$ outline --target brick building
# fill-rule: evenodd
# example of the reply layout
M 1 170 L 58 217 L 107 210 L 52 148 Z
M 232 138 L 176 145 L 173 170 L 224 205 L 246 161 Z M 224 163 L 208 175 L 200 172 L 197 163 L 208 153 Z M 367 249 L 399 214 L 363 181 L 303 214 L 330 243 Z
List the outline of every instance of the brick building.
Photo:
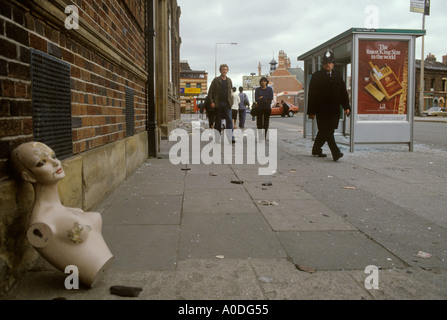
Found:
M 41 141 L 52 147 L 63 164 L 67 176 L 58 184 L 64 205 L 90 210 L 151 155 L 156 156 L 159 139 L 166 137 L 180 119 L 179 78 L 179 28 L 180 10 L 176 0 L 3 0 L 0 6 L 0 291 L 7 291 L 14 282 L 36 259 L 36 255 L 25 239 L 28 218 L 33 199 L 32 189 L 13 180 L 8 167 L 8 159 L 12 149 L 26 141 Z
M 424 61 L 424 105 L 422 110 L 426 110 L 432 107 L 446 107 L 447 95 L 447 55 L 442 57 L 442 62 L 438 62 L 433 54 L 428 54 Z M 416 96 L 415 100 L 416 106 L 415 111 L 419 110 L 420 80 L 421 60 L 416 60 L 415 68 L 416 66 Z
M 304 72 L 301 68 L 292 68 L 291 65 L 290 58 L 288 58 L 286 53 L 282 50 L 280 50 L 278 56 L 278 63 L 274 59 L 270 63 L 271 67 L 270 70 L 270 74 L 268 77 L 269 81 L 273 83 L 273 87 L 274 93 L 279 101 L 282 99 L 295 105 L 299 105 L 298 97 L 298 93 L 303 90 Z
M 203 97 L 207 95 L 207 87 L 208 73 L 205 71 L 195 70 L 191 70 L 188 61 L 184 60 L 185 61 L 180 61 L 180 79 L 181 101 L 181 113 L 191 113 L 195 112 L 195 108 L 198 103 L 194 101 L 199 97 Z

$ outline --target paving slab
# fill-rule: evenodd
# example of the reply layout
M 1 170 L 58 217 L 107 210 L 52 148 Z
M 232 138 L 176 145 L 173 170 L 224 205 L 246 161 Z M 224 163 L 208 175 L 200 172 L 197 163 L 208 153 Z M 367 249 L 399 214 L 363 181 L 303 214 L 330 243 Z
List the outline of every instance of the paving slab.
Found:
M 383 199 L 385 199 L 414 213 L 430 221 L 432 221 L 443 226 L 447 226 L 447 218 L 443 211 L 446 201 L 440 192 L 445 184 L 445 182 L 416 180 L 409 182 L 405 179 L 401 179 L 408 174 L 403 172 L 396 176 L 381 172 L 370 170 L 360 170 L 355 166 L 350 166 L 344 169 L 343 175 L 338 178 L 345 178 L 345 180 L 350 182 L 349 185 L 369 192 Z
M 217 176 L 224 175 L 233 175 L 234 171 L 232 170 L 231 166 L 225 165 L 212 164 L 208 165 L 202 165 L 192 164 L 187 166 L 190 170 L 186 171 L 188 175 L 203 174 L 207 175 L 208 174 L 213 173 L 217 175 Z
M 150 224 L 157 225 L 165 225 L 180 224 L 183 197 L 181 196 L 150 195 L 128 194 L 119 194 L 114 197 L 107 209 L 102 212 L 104 224 L 129 224 L 146 225 Z
M 209 214 L 215 213 L 228 214 L 245 214 L 247 213 L 260 214 L 256 206 L 250 196 L 241 185 L 236 184 L 230 189 L 221 189 L 217 188 L 211 189 L 198 188 L 190 188 L 189 185 L 185 191 L 183 203 L 183 213 L 186 214 L 202 213 Z
M 235 174 L 217 174 L 213 172 L 198 174 L 187 174 L 185 183 L 187 188 L 191 189 L 206 188 L 218 190 L 226 189 L 243 189 L 243 186 L 238 184 L 232 183 L 232 181 L 240 181 Z
M 276 199 L 272 201 L 278 205 L 263 205 L 262 201 L 257 204 L 259 209 L 262 213 L 274 231 L 307 231 L 330 230 L 358 230 L 354 226 L 335 213 L 315 199 L 292 200 L 284 199 Z
M 232 165 L 230 166 L 239 179 L 245 182 L 262 182 L 260 183 L 267 182 L 278 183 L 287 181 L 287 177 L 277 172 L 277 173 L 270 175 L 259 175 L 258 169 L 262 166 L 254 165 Z
M 392 201 L 386 200 L 363 188 L 343 189 L 347 182 L 334 176 L 323 178 L 313 177 L 314 181 L 322 181 L 318 183 L 312 183 L 312 179 L 307 183 L 301 186 L 304 190 L 312 195 L 317 200 L 328 207 L 369 237 L 403 260 L 408 265 L 417 265 L 423 267 L 439 267 L 446 268 L 447 258 L 446 246 L 447 232 L 446 228 L 415 214 Z M 421 259 L 416 256 L 419 251 L 427 252 L 433 255 L 433 259 Z
M 277 235 L 287 252 L 296 264 L 309 266 L 317 270 L 363 270 L 369 265 L 373 265 L 383 268 L 397 268 L 405 266 L 399 258 L 391 253 L 375 242 L 369 239 L 363 234 L 357 231 L 310 231 L 308 232 L 278 232 Z
M 313 199 L 311 195 L 306 192 L 295 184 L 290 182 L 280 182 L 269 180 L 267 177 L 263 182 L 259 181 L 255 182 L 251 182 L 249 181 L 244 183 L 244 186 L 254 200 L 282 199 Z
M 214 258 L 208 259 L 190 259 L 179 261 L 175 282 L 176 293 L 178 298 L 190 300 L 206 300 L 210 299 L 215 300 L 249 300 L 266 299 L 263 291 L 250 263 L 247 259 L 242 260 L 225 258 L 222 259 Z
M 132 182 L 127 183 L 123 183 L 122 187 L 121 192 L 133 193 L 137 195 L 157 195 L 161 196 L 172 195 L 183 195 L 184 191 L 184 178 L 164 179 L 148 179 L 136 185 Z
M 364 287 L 364 279 L 357 281 L 352 275 L 361 273 L 358 271 L 317 271 L 314 273 L 299 271 L 294 264 L 284 259 L 254 259 L 250 261 L 267 298 L 271 300 L 368 300 L 373 298 Z M 361 274 L 357 277 L 361 279 Z
M 207 212 L 185 213 L 182 218 L 182 227 L 180 235 L 179 248 L 178 255 L 179 259 L 196 259 L 213 258 L 217 256 L 223 256 L 227 258 L 243 258 L 245 259 L 257 257 L 285 257 L 286 253 L 270 227 L 259 212 L 243 212 L 239 211 L 238 213 L 211 213 Z
M 103 225 L 103 235 L 110 250 L 115 258 L 110 270 L 123 272 L 148 271 L 152 270 L 159 271 L 170 271 L 175 270 L 176 266 L 179 234 L 179 226 L 175 225 Z

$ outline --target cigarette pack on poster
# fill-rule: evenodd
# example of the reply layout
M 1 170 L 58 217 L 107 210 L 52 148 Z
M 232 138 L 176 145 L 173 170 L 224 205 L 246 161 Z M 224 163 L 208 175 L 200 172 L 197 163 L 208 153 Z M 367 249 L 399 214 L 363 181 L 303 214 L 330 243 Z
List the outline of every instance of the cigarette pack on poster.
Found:
M 394 97 L 403 92 L 403 88 L 402 85 L 390 67 L 385 65 L 385 66 L 379 69 L 377 66 L 375 66 L 370 62 L 372 69 L 371 76 L 375 83 L 383 94 L 387 100 L 389 100 Z

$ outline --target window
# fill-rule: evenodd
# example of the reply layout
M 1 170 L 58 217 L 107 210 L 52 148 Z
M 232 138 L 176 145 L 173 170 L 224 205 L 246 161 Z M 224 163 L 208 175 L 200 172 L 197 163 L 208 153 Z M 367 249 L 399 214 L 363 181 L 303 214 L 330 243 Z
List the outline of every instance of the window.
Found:
M 32 112 L 34 140 L 44 143 L 54 150 L 59 159 L 64 159 L 70 157 L 73 151 L 72 134 L 71 101 L 70 70 L 70 65 L 38 50 L 31 49 L 31 68 Z
M 197 83 L 196 86 L 196 88 L 201 88 L 202 87 L 201 83 Z
M 191 88 L 191 83 L 186 83 L 185 87 L 186 85 L 186 88 Z

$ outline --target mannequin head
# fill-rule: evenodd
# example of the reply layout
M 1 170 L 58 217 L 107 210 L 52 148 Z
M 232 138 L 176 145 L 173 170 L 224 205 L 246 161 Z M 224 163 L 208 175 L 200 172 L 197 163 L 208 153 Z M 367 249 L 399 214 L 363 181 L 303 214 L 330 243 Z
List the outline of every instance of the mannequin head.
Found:
M 18 175 L 24 180 L 34 184 L 38 183 L 43 185 L 54 184 L 65 177 L 65 173 L 53 150 L 43 143 L 37 142 L 28 142 L 22 144 L 13 150 L 11 154 L 11 160 L 14 168 Z

